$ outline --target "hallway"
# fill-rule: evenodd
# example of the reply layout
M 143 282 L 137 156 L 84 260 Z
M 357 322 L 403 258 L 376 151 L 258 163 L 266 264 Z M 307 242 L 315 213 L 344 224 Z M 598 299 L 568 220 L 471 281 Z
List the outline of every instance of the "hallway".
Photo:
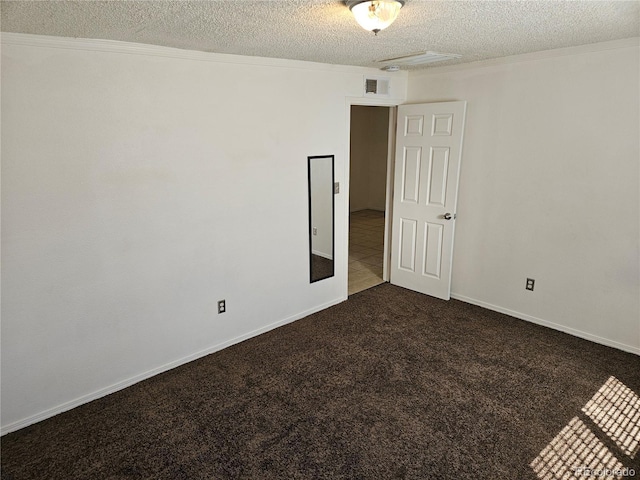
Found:
M 348 295 L 353 294 L 383 283 L 384 222 L 384 212 L 373 210 L 362 210 L 350 213 L 349 243 Z

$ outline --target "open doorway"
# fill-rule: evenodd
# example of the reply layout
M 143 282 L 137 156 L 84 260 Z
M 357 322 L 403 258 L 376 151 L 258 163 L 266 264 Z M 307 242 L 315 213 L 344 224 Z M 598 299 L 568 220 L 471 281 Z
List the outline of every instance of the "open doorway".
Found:
M 348 293 L 350 295 L 385 282 L 384 269 L 386 251 L 385 246 L 388 204 L 387 198 L 388 182 L 390 107 L 352 105 L 350 131 L 349 238 Z

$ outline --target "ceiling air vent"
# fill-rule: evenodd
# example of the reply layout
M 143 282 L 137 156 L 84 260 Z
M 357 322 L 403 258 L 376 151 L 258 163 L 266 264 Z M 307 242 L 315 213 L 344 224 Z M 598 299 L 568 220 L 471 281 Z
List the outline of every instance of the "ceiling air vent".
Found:
M 365 85 L 364 84 L 365 89 L 364 93 L 368 96 L 389 96 L 390 90 L 390 80 L 387 78 L 369 77 L 365 77 L 364 81 Z
M 416 54 L 378 61 L 381 63 L 391 64 L 401 66 L 416 66 L 425 65 L 438 62 L 460 58 L 463 55 L 455 54 L 440 53 L 431 51 L 427 51 Z

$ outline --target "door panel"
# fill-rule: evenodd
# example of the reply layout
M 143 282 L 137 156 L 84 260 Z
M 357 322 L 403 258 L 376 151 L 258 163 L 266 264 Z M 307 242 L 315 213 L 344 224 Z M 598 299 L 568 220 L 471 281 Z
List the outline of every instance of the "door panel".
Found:
M 421 149 L 419 148 L 410 147 L 405 149 L 403 155 L 402 196 L 403 202 L 417 203 L 419 197 L 420 177 L 421 153 Z
M 427 182 L 427 192 L 426 199 L 428 205 L 444 207 L 445 203 L 446 191 L 448 175 L 448 165 L 450 148 L 446 147 L 432 147 L 430 153 L 429 170 L 429 174 Z
M 413 116 L 407 116 L 405 123 L 405 136 L 422 136 L 423 132 L 424 120 L 424 115 L 417 115 Z
M 426 222 L 425 225 L 425 230 L 424 263 L 424 267 L 423 274 L 434 278 L 439 279 L 441 275 L 442 257 L 443 225 Z
M 458 183 L 466 108 L 466 102 L 447 102 L 429 104 L 403 105 L 398 108 L 392 235 L 391 269 L 391 283 L 444 299 L 450 299 L 451 272 Z
M 409 272 L 415 272 L 416 236 L 416 230 L 417 222 L 414 220 L 406 219 L 402 219 L 400 244 L 401 243 L 400 251 L 399 268 Z

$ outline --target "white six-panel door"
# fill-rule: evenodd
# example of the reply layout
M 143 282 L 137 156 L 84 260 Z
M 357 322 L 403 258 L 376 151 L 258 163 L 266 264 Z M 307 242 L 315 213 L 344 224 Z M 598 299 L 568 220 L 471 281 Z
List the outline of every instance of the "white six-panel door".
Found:
M 466 108 L 466 101 L 426 104 L 404 105 L 398 106 L 398 116 L 395 157 L 390 278 L 391 283 L 446 300 L 450 298 L 451 273 L 458 184 Z

